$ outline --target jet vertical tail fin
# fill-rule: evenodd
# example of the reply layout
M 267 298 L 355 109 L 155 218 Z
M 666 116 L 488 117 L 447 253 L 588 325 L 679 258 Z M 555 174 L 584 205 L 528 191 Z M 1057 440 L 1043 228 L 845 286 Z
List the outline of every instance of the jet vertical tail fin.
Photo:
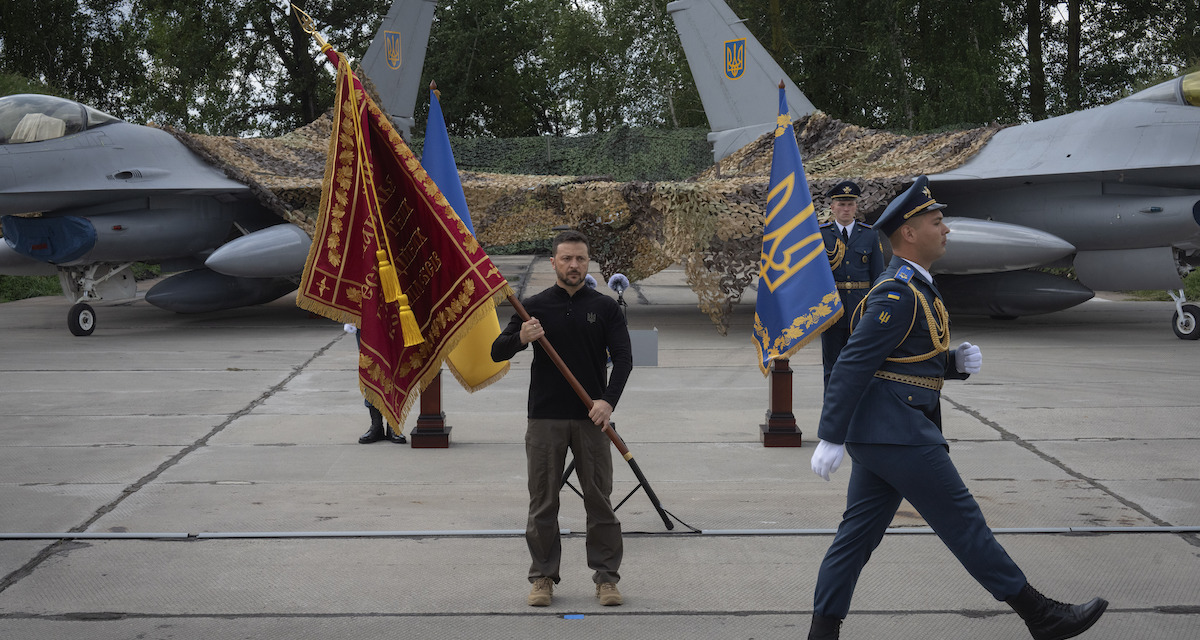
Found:
M 714 148 L 714 160 L 718 161 L 774 128 L 777 116 L 777 89 L 781 79 L 785 85 L 790 114 L 794 120 L 812 113 L 816 109 L 749 31 L 723 0 L 678 0 L 666 6 L 673 19 L 712 130 L 707 138 Z
M 374 85 L 381 98 L 380 108 L 389 115 L 394 125 L 406 139 L 410 140 L 424 59 L 437 0 L 395 0 L 362 60 L 362 69 Z

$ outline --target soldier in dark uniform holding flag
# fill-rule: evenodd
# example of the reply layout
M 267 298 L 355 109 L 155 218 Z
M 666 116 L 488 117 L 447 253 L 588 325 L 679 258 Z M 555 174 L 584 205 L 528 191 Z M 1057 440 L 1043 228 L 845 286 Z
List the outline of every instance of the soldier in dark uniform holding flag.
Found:
M 857 221 L 857 203 L 861 193 L 859 186 L 851 181 L 842 181 L 825 194 L 831 199 L 832 219 L 820 226 L 828 258 L 844 310 L 843 316 L 821 334 L 824 382 L 827 386 L 832 367 L 850 335 L 849 318 L 872 284 L 884 269 L 883 253 L 878 234 L 870 225 Z
M 944 378 L 961 379 L 979 371 L 983 359 L 979 348 L 966 342 L 950 350 L 949 317 L 928 268 L 944 254 L 948 229 L 924 175 L 887 207 L 874 226 L 888 235 L 895 256 L 851 319 L 852 334 L 835 363 L 827 386 L 811 468 L 827 481 L 847 451 L 854 460 L 843 519 L 818 573 L 809 640 L 836 640 L 861 571 L 881 540 L 903 498 L 910 502 L 971 575 L 997 599 L 1005 601 L 1023 618 L 1035 640 L 1061 640 L 1082 634 L 1098 620 L 1109 603 L 1099 597 L 1081 605 L 1068 605 L 1044 597 L 1026 582 L 1026 577 L 993 536 L 979 508 L 950 459 L 941 428 L 940 393 Z

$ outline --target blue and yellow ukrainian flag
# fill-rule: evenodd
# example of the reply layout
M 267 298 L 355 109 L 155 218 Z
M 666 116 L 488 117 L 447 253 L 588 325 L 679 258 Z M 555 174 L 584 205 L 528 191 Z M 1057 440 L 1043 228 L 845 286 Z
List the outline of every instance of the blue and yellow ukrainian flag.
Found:
M 759 354 L 759 366 L 765 376 L 769 373 L 771 360 L 788 358 L 842 316 L 843 309 L 829 265 L 806 179 L 786 100 L 785 88 L 779 87 L 779 114 L 776 127 L 761 258 L 754 329 L 754 341 Z
M 437 92 L 434 88 L 430 93 L 430 106 L 421 162 L 426 172 L 471 234 L 475 234 L 458 171 L 451 148 Z M 474 392 L 500 379 L 509 369 L 510 362 L 493 363 L 490 355 L 491 345 L 500 332 L 499 321 L 494 311 L 487 314 L 473 327 L 448 356 L 447 363 L 453 375 L 466 390 Z

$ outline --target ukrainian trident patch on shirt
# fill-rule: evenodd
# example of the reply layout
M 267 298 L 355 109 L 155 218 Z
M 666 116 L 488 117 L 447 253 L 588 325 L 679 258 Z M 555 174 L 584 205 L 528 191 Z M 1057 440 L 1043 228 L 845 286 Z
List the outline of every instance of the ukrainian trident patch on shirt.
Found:
M 891 318 L 891 308 L 889 306 L 881 311 L 878 317 L 878 321 L 880 325 L 888 324 Z M 902 297 L 898 294 L 889 292 L 886 297 L 889 304 L 896 301 L 899 301 Z

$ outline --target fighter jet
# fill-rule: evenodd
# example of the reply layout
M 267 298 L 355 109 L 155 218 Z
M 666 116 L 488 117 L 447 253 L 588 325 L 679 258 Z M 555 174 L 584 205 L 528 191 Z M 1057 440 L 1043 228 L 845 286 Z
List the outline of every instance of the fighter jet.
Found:
M 1192 73 L 1161 84 L 1111 104 L 1001 130 L 975 156 L 957 169 L 928 176 L 935 196 L 948 205 L 946 221 L 951 230 L 945 257 L 932 266 L 948 306 L 956 312 L 1007 318 L 1062 310 L 1089 300 L 1095 290 L 1166 289 L 1175 301 L 1174 332 L 1182 339 L 1200 339 L 1200 306 L 1185 303 L 1181 279 L 1200 264 L 1200 73 Z M 775 97 L 780 77 L 786 79 L 793 119 L 811 113 L 813 108 L 723 0 L 678 0 L 668 4 L 713 131 L 709 135 L 717 161 L 775 127 Z M 1042 267 L 1073 267 L 1078 281 L 1032 269 Z
M 0 274 L 13 275 L 58 274 L 64 295 L 71 303 L 67 325 L 73 335 L 91 336 L 97 324 L 92 303 L 133 300 L 137 291 L 130 267 L 137 262 L 160 264 L 164 273 L 177 273 L 152 286 L 144 300 L 163 309 L 184 313 L 197 313 L 265 303 L 295 291 L 312 241 L 302 229 L 281 219 L 257 201 L 249 188 L 208 164 L 164 130 L 133 124 L 71 100 L 43 95 L 23 94 L 0 98 Z M 406 89 L 411 94 L 407 113 L 391 113 L 406 133 L 411 126 L 419 78 L 436 0 L 396 0 L 364 58 L 363 68 L 383 93 L 393 96 Z

